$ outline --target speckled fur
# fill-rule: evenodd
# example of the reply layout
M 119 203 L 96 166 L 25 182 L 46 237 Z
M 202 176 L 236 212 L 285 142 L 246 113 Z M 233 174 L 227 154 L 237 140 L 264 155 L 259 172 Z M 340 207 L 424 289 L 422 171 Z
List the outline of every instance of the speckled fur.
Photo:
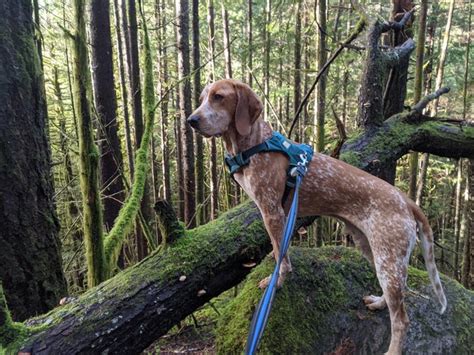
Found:
M 345 222 L 346 228 L 353 236 L 356 244 L 375 269 L 383 292 L 382 296 L 365 296 L 364 301 L 370 310 L 382 309 L 388 306 L 390 314 L 392 335 L 388 354 L 401 354 L 404 339 L 409 323 L 404 304 L 404 295 L 409 257 L 415 244 L 418 226 L 422 243 L 425 261 L 435 291 L 444 313 L 446 301 L 434 260 L 432 231 L 425 216 L 416 204 L 396 188 L 382 180 L 343 162 L 322 154 L 315 153 L 300 189 L 299 216 L 322 215 L 335 217 Z M 207 86 L 201 96 L 201 104 L 192 115 L 199 118 L 199 125 L 196 129 L 206 137 L 222 136 L 227 151 L 234 155 L 264 141 L 272 135 L 271 126 L 259 117 L 262 110 L 262 103 L 248 86 L 236 80 L 221 80 Z M 263 153 L 252 156 L 249 165 L 234 175 L 236 180 L 257 205 L 260 210 L 272 243 L 274 256 L 279 254 L 279 246 L 290 201 L 283 208 L 281 204 L 285 186 L 288 159 L 281 153 Z M 282 265 L 279 281 L 280 286 L 291 269 L 290 261 L 287 256 Z M 267 287 L 269 278 L 260 281 L 259 287 Z

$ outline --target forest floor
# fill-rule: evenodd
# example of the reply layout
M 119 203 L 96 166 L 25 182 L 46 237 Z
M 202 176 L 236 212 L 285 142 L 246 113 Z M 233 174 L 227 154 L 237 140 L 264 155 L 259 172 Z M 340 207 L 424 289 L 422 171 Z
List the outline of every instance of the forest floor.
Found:
M 208 303 L 183 321 L 178 325 L 173 327 L 169 332 L 147 348 L 143 353 L 148 355 L 157 354 L 163 355 L 180 354 L 200 354 L 211 355 L 216 354 L 215 343 L 215 331 L 220 313 L 230 300 L 235 297 L 235 290 L 233 288 L 210 301 L 213 303 Z

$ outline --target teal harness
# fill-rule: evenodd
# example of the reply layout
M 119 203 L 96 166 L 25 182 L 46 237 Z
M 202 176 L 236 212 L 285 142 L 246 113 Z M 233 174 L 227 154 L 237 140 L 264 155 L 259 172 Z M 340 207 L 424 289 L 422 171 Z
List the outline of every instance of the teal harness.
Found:
M 289 167 L 287 171 L 287 178 L 285 192 L 283 199 L 283 203 L 284 203 L 291 189 L 295 187 L 296 177 L 297 174 L 304 176 L 307 170 L 307 168 L 313 156 L 313 150 L 308 144 L 299 144 L 291 141 L 278 132 L 274 131 L 271 138 L 268 139 L 262 143 L 255 146 L 234 156 L 226 155 L 225 162 L 232 177 L 237 172 L 242 168 L 248 165 L 252 156 L 258 153 L 267 152 L 279 152 L 284 154 L 289 160 Z

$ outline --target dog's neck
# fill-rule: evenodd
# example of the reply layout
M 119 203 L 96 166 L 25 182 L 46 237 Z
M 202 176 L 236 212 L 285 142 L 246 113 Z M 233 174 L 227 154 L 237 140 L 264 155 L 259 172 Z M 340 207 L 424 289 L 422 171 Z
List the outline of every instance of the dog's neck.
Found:
M 235 128 L 229 129 L 222 137 L 224 141 L 225 147 L 227 152 L 232 155 L 235 155 L 261 143 L 268 139 L 272 136 L 273 131 L 270 125 L 262 119 L 258 119 L 251 127 L 251 131 L 249 135 L 243 136 L 238 133 Z

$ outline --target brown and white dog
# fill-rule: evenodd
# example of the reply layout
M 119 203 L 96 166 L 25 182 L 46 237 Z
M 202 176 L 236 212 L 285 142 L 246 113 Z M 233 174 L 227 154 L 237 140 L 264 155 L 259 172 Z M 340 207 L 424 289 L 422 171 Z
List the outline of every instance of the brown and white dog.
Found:
M 382 296 L 365 296 L 364 301 L 370 310 L 382 309 L 388 306 L 391 320 L 391 340 L 388 354 L 401 354 L 403 343 L 409 322 L 404 303 L 404 296 L 409 258 L 416 241 L 418 227 L 426 266 L 436 295 L 444 313 L 447 303 L 435 263 L 433 247 L 433 235 L 427 219 L 418 206 L 399 190 L 382 180 L 343 162 L 322 154 L 315 153 L 300 189 L 298 216 L 322 215 L 335 217 L 343 221 L 364 255 L 375 268 L 379 282 L 383 292 Z M 228 154 L 234 155 L 261 143 L 272 136 L 272 130 L 269 124 L 260 119 L 262 104 L 258 97 L 247 85 L 235 80 L 221 80 L 207 86 L 201 94 L 201 104 L 187 120 L 194 129 L 206 137 L 222 137 Z M 274 255 L 279 256 L 279 246 L 285 222 L 285 210 L 281 204 L 287 177 L 288 159 L 281 153 L 270 152 L 255 154 L 250 160 L 250 164 L 234 175 L 235 179 L 256 204 L 261 212 L 265 226 L 271 239 Z M 290 259 L 286 257 L 281 268 L 279 282 L 280 286 L 291 268 Z M 269 282 L 268 276 L 258 284 L 263 289 Z

